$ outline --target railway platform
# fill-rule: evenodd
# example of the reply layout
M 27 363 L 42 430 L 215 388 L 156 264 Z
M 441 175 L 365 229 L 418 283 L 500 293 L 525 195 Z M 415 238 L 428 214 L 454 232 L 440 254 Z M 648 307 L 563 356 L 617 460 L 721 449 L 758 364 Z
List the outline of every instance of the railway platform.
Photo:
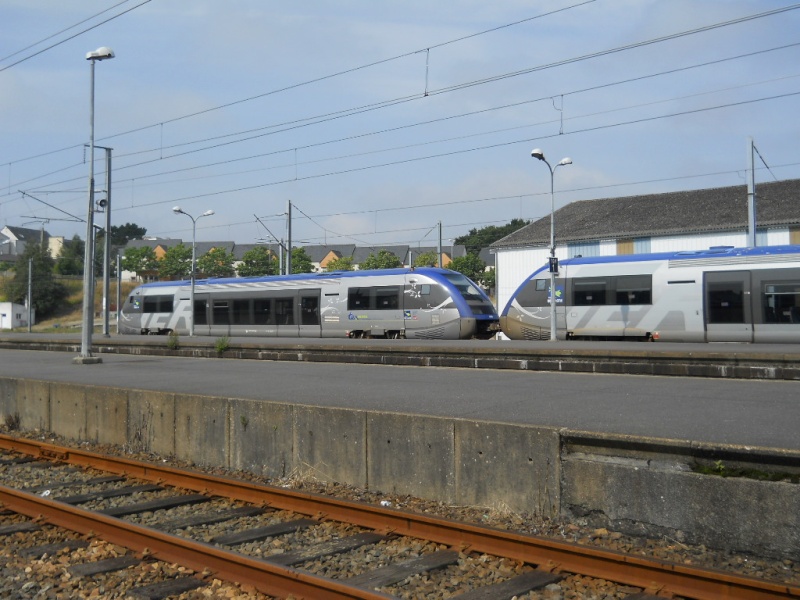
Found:
M 94 335 L 92 349 L 94 355 L 121 354 L 214 358 L 219 357 L 257 360 L 467 368 L 498 370 L 541 371 L 770 380 L 800 380 L 800 344 L 689 344 L 679 343 L 550 341 L 534 342 L 487 340 L 389 340 L 290 338 L 223 338 L 182 336 L 173 340 L 167 336 L 112 335 L 108 337 Z M 81 347 L 80 335 L 0 333 L 0 349 L 20 349 L 62 351 L 78 354 Z

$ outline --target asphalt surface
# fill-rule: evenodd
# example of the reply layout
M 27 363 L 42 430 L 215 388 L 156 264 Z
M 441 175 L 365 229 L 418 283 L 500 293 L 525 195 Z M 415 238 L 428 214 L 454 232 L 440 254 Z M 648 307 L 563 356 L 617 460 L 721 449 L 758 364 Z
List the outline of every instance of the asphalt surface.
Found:
M 166 357 L 102 354 L 102 364 L 75 365 L 69 352 L 0 350 L 0 376 L 261 400 L 355 409 L 430 415 L 692 441 L 800 450 L 800 382 L 479 370 L 471 369 L 431 368 Z

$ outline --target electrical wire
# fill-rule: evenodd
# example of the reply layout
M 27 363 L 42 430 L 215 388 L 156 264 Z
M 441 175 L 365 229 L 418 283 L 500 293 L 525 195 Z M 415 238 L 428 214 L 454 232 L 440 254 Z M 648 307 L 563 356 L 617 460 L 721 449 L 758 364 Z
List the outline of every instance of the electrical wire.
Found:
M 771 100 L 795 95 L 795 93 L 781 95 L 763 98 L 740 103 L 735 103 L 710 107 L 668 115 L 662 115 L 645 119 L 642 119 L 620 123 L 583 129 L 575 132 L 570 132 L 573 134 L 578 133 L 582 133 L 590 131 L 596 131 L 597 129 L 601 129 L 635 123 L 639 123 L 645 121 L 692 113 L 723 108 L 756 102 Z M 488 146 L 438 154 L 424 157 L 409 158 L 404 160 L 369 166 L 317 175 L 310 177 L 301 177 L 300 180 L 357 171 L 387 166 L 431 158 L 435 158 L 479 150 L 493 148 L 518 142 L 508 142 L 501 144 L 496 144 Z M 718 27 L 730 24 L 738 23 L 757 18 L 761 16 L 775 14 L 779 12 L 784 12 L 788 10 L 792 10 L 798 7 L 798 5 L 793 5 L 795 6 L 786 7 L 758 15 L 743 18 L 694 30 L 680 34 L 674 34 L 670 36 L 666 36 L 647 42 L 643 42 L 626 46 L 621 48 L 629 49 L 650 43 L 654 43 L 668 39 L 674 39 L 683 35 L 687 35 L 701 31 L 706 31 Z M 285 183 L 285 181 L 281 182 L 272 182 L 256 186 L 245 188 L 241 188 L 237 190 L 228 190 L 217 192 L 210 194 L 205 194 L 198 196 L 188 196 L 179 200 L 182 200 L 203 197 L 210 195 L 215 195 L 232 191 L 239 191 L 272 185 L 279 183 Z M 484 80 L 477 80 L 474 82 L 469 83 L 469 85 L 478 84 L 484 82 L 489 82 L 499 80 L 495 78 L 488 78 Z M 169 202 L 173 202 L 175 200 L 140 205 L 138 206 L 149 206 L 153 204 L 159 204 Z M 584 57 L 594 57 L 604 54 L 602 53 L 596 53 L 589 55 L 584 55 Z M 319 145 L 327 143 L 333 143 L 333 141 L 319 143 Z M 567 63 L 553 63 L 557 66 Z M 405 127 L 417 126 L 419 124 L 413 124 Z M 509 76 L 509 74 L 497 76 L 503 78 L 501 77 Z M 448 88 L 443 88 L 441 92 L 443 93 Z M 574 60 L 582 59 L 582 57 L 578 57 Z M 450 118 L 456 118 L 459 116 L 451 116 Z M 796 44 L 791 44 L 784 47 L 792 46 Z M 677 72 L 677 69 L 668 72 Z M 526 71 L 514 72 L 517 73 L 523 73 Z M 629 81 L 635 80 L 640 78 L 634 78 Z M 461 89 L 454 86 L 453 89 Z M 441 90 L 434 90 L 434 92 L 438 92 Z M 149 177 L 148 175 L 138 177 Z M 541 136 L 535 139 L 542 139 Z M 485 135 L 483 134 L 473 134 L 476 135 Z M 573 93 L 578 93 L 578 91 L 574 91 Z M 368 136 L 373 134 L 364 134 Z M 201 167 L 192 167 L 196 169 Z M 606 87 L 604 86 L 595 86 L 598 87 Z M 329 160 L 336 160 L 334 159 L 326 159 Z M 461 85 L 467 85 L 467 83 Z
M 295 181 L 312 180 L 335 175 L 340 175 L 439 158 L 454 156 L 484 150 L 488 150 L 523 143 L 546 139 L 554 137 L 599 131 L 618 127 L 644 123 L 663 119 L 702 113 L 711 111 L 792 97 L 800 95 L 800 91 L 707 107 L 699 108 L 608 124 L 594 126 L 568 132 L 530 138 L 517 139 L 510 141 L 429 155 L 408 158 L 382 163 L 339 170 L 245 186 L 181 197 L 176 199 L 156 201 L 137 205 L 138 208 L 210 197 L 231 193 L 245 192 Z
M 39 55 L 81 35 L 115 19 L 132 11 L 150 2 L 152 0 L 143 0 L 141 3 L 94 25 L 78 32 L 64 39 L 16 61 L 6 66 L 0 67 L 0 73 L 13 67 Z
M 331 140 L 298 146 L 294 148 L 288 148 L 215 162 L 196 165 L 156 173 L 136 176 L 138 180 L 204 168 L 281 154 L 293 151 L 313 148 L 391 132 L 474 115 L 523 105 L 542 101 L 551 98 L 550 94 L 541 97 L 484 109 L 439 118 L 395 127 L 348 136 Z M 710 66 L 772 52 L 800 46 L 800 42 L 797 42 L 737 55 L 657 72 L 639 76 L 560 93 L 555 95 L 569 96 L 612 87 L 662 76 L 674 74 L 694 69 Z M 362 153 L 360 155 L 383 152 L 448 141 L 452 141 L 460 138 L 451 138 L 440 140 Z M 117 172 L 159 161 L 163 158 L 139 162 L 124 166 L 117 166 L 115 170 Z M 75 178 L 56 182 L 49 185 L 62 185 L 71 181 L 76 181 L 80 178 Z M 766 83 L 767 81 L 761 81 L 742 85 L 737 87 L 744 87 Z M 350 158 L 358 155 L 346 155 L 323 160 L 336 160 L 342 158 Z M 228 175 L 236 175 L 265 169 L 243 171 L 232 172 Z M 129 156 L 137 154 L 139 152 L 117 155 L 116 160 Z M 658 102 L 673 101 L 677 99 L 684 99 L 691 96 L 684 96 L 679 98 L 673 98 Z M 496 130 L 491 132 L 487 132 L 471 135 L 485 135 L 489 133 L 497 133 L 505 130 Z M 194 179 L 225 176 L 227 174 L 219 174 Z M 170 158 L 177 156 L 183 156 L 188 153 L 181 153 L 165 157 Z M 266 169 L 284 168 L 285 164 Z M 514 128 L 505 129 L 510 130 L 532 126 L 527 125 Z M 306 161 L 298 164 L 310 164 L 317 161 Z M 718 89 L 704 94 L 715 93 L 723 90 Z M 203 140 L 188 143 L 196 143 L 215 138 L 207 138 Z M 18 185 L 33 181 L 29 180 L 15 184 Z M 185 144 L 178 144 L 170 147 L 178 147 Z M 126 181 L 120 180 L 117 185 Z M 725 88 L 726 91 L 735 88 Z M 584 118 L 590 115 L 584 115 L 580 118 Z M 212 146 L 211 148 L 217 148 L 221 146 Z M 47 175 L 53 175 L 53 171 Z M 640 107 L 645 105 L 634 105 Z M 602 113 L 592 113 L 596 115 Z M 472 136 L 462 136 L 464 138 Z M 580 117 L 571 117 L 575 119 Z M 774 79 L 769 81 L 777 81 Z M 338 111 L 341 113 L 346 111 Z M 61 170 L 66 170 L 70 167 Z
M 128 2 L 131 0 L 121 0 L 120 2 L 89 17 L 80 21 L 77 23 L 48 36 L 4 57 L 0 58 L 0 62 L 3 62 L 40 44 L 76 27 L 92 20 L 103 14 L 112 10 L 123 4 Z

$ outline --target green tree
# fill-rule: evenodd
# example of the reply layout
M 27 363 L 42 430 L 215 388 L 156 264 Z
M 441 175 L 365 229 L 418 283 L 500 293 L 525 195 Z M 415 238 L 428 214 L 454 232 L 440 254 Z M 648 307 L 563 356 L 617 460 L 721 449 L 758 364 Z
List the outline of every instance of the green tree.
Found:
M 192 248 L 181 243 L 168 249 L 165 254 L 157 263 L 158 275 L 161 280 L 171 280 L 189 278 L 191 271 Z
M 33 243 L 28 243 L 24 252 L 18 259 L 14 278 L 6 281 L 5 294 L 9 301 L 23 305 L 28 292 L 28 283 L 29 263 L 31 267 L 32 305 L 36 312 L 36 319 L 42 319 L 51 314 L 64 303 L 69 293 L 66 287 L 55 279 L 53 272 L 55 262 L 44 245 Z
M 111 276 L 116 276 L 116 261 L 115 257 L 120 250 L 126 247 L 129 241 L 143 238 L 146 233 L 146 229 L 135 224 L 127 223 L 123 226 L 110 226 L 109 270 Z M 95 241 L 94 271 L 96 275 L 102 276 L 103 270 L 105 250 L 105 230 L 98 230 Z
M 491 291 L 496 289 L 496 271 L 494 267 L 492 267 L 485 271 L 485 272 L 480 283 L 484 289 Z
M 82 239 L 76 234 L 67 242 L 63 245 L 56 260 L 54 268 L 54 273 L 62 275 L 83 275 L 85 245 Z
M 279 267 L 278 263 L 271 251 L 266 246 L 255 246 L 254 248 L 244 253 L 242 257 L 242 261 L 237 270 L 240 277 L 247 277 L 271 275 L 276 275 Z
M 222 248 L 213 248 L 197 259 L 197 266 L 198 272 L 203 274 L 208 277 L 231 277 L 235 276 L 235 270 L 233 266 L 234 258 L 233 254 Z
M 328 262 L 326 266 L 326 272 L 343 271 L 354 271 L 353 258 L 348 256 L 338 258 L 334 259 Z
M 308 255 L 303 247 L 296 247 L 292 249 L 292 273 L 309 273 L 313 272 L 313 264 L 309 255 Z
M 129 241 L 133 240 L 142 239 L 146 234 L 147 229 L 132 223 L 126 223 L 121 226 L 116 226 L 112 225 L 110 228 L 110 237 L 111 245 L 116 247 L 125 246 Z
M 501 226 L 489 226 L 478 229 L 472 228 L 467 235 L 459 237 L 455 239 L 455 244 L 465 246 L 467 253 L 476 254 L 496 241 L 529 224 L 529 221 L 522 219 L 512 219 L 508 224 Z
M 361 263 L 360 268 L 362 270 L 366 270 L 385 269 L 402 267 L 402 262 L 398 257 L 389 251 L 384 249 L 381 249 L 376 256 L 373 252 Z
M 484 277 L 486 265 L 484 261 L 479 258 L 476 254 L 467 254 L 466 256 L 454 258 L 449 264 L 447 268 L 451 270 L 456 271 L 463 274 L 475 282 L 480 283 Z
M 146 246 L 136 248 L 130 248 L 126 250 L 123 258 L 121 264 L 123 270 L 133 272 L 140 276 L 145 273 L 154 271 L 158 269 L 158 261 L 156 257 L 154 249 Z
M 428 267 L 434 267 L 438 266 L 437 253 L 434 251 L 430 251 L 421 253 L 414 258 L 413 261 L 414 266 L 421 267 L 425 266 Z

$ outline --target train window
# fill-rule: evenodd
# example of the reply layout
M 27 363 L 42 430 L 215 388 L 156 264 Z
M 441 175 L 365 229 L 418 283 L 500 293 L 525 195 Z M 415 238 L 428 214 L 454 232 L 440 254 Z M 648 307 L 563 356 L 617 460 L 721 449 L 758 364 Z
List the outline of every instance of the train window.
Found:
M 400 308 L 400 298 L 401 288 L 398 286 L 376 286 L 378 287 L 358 288 L 352 288 L 348 290 L 348 310 L 392 310 Z
M 233 301 L 231 319 L 232 317 L 232 324 L 252 324 L 253 321 L 250 313 L 251 303 L 250 299 L 237 299 Z
M 277 298 L 275 301 L 275 311 L 276 321 L 278 325 L 291 325 L 295 324 L 293 308 L 294 304 L 293 298 Z
M 388 286 L 384 287 L 378 287 L 374 288 L 374 308 L 378 310 L 394 310 L 399 308 L 399 298 L 400 288 L 396 286 Z
M 536 280 L 535 281 L 535 291 L 540 292 L 549 290 L 548 289 L 549 280 L 543 279 L 538 279 Z
M 218 325 L 228 325 L 231 323 L 230 318 L 230 307 L 228 301 L 215 300 L 213 303 L 212 320 L 213 324 Z
M 630 276 L 620 276 L 616 278 L 616 304 L 623 305 L 652 304 L 652 279 L 651 275 L 632 275 Z
M 174 295 L 157 295 L 155 296 L 145 296 L 143 304 L 143 313 L 173 312 Z
M 205 300 L 195 300 L 194 304 L 193 319 L 195 325 L 206 325 L 208 324 L 206 308 L 207 308 L 207 304 Z
M 707 299 L 708 323 L 744 323 L 745 319 L 743 286 L 741 282 L 708 282 L 707 287 Z
M 301 325 L 320 325 L 319 306 L 319 298 L 315 296 L 305 296 L 301 298 Z
M 370 288 L 350 288 L 348 291 L 348 310 L 366 310 L 370 308 Z
M 602 305 L 606 304 L 606 293 L 609 286 L 608 278 L 577 278 L 573 280 L 573 304 L 577 306 Z
M 257 298 L 253 300 L 253 306 L 254 324 L 261 325 L 275 325 L 274 311 L 272 310 L 271 301 L 268 299 Z
M 492 304 L 472 281 L 462 274 L 454 272 L 450 272 L 443 275 L 447 280 L 452 283 L 464 299 L 474 315 L 493 314 L 495 310 Z
M 474 298 L 483 299 L 483 295 L 467 277 L 462 274 L 454 272 L 444 274 L 445 278 L 450 281 L 467 300 Z
M 764 287 L 763 305 L 765 313 L 764 317 L 765 323 L 800 323 L 800 282 L 795 283 L 767 284 Z

